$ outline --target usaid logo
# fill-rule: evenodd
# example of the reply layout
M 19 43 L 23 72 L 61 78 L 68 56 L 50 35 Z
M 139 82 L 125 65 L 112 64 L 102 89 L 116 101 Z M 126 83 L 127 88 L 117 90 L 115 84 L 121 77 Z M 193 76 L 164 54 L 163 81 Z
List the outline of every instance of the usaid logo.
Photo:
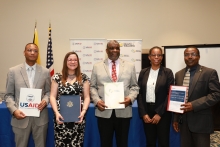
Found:
M 91 54 L 83 54 L 83 57 L 91 57 L 93 55 Z
M 93 47 L 91 46 L 83 46 L 83 49 L 91 49 Z
M 83 72 L 92 72 L 92 70 L 83 70 Z
M 90 64 L 91 66 L 92 62 L 83 62 L 83 64 Z
M 103 45 L 103 43 L 95 42 L 94 41 L 94 45 Z
M 129 55 L 125 54 L 120 54 L 120 57 L 129 57 Z
M 94 61 L 102 61 L 104 59 L 102 58 L 94 58 Z
M 82 45 L 82 43 L 73 43 L 73 45 Z
M 103 53 L 103 50 L 94 50 L 94 53 Z
M 29 102 L 33 102 L 35 98 L 34 95 L 30 94 L 28 94 L 26 98 L 27 101 Z
M 82 51 L 80 50 L 75 50 L 74 52 L 78 53 Z

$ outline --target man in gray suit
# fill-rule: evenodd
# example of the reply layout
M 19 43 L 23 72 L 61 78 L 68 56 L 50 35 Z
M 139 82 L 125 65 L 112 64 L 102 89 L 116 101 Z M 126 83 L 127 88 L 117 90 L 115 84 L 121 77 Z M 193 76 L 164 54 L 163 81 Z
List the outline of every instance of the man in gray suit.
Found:
M 127 147 L 129 127 L 130 123 L 130 119 L 132 116 L 132 104 L 136 98 L 139 91 L 139 87 L 138 87 L 135 69 L 135 66 L 131 63 L 119 58 L 120 54 L 120 46 L 118 42 L 114 40 L 108 42 L 106 51 L 108 58 L 103 61 L 96 63 L 93 68 L 91 79 L 90 91 L 92 100 L 96 106 L 95 114 L 98 119 L 98 125 L 102 147 L 112 147 L 112 140 L 115 131 L 116 138 L 116 142 L 118 147 Z M 124 93 L 125 97 L 123 102 L 120 104 L 125 104 L 125 109 L 104 109 L 109 106 L 105 106 L 104 87 L 104 83 L 110 83 L 112 82 L 123 82 L 124 86 Z M 116 81 L 113 81 L 112 76 L 113 71 L 112 69 L 113 61 L 116 66 Z
M 181 86 L 183 85 L 183 81 L 186 71 L 190 68 L 190 78 L 189 83 L 188 102 L 184 103 L 181 109 L 184 110 L 184 114 L 174 114 L 174 119 L 173 126 L 176 132 L 180 131 L 181 141 L 181 147 L 210 147 L 210 135 L 213 131 L 213 127 L 212 116 L 211 106 L 217 103 L 220 99 L 220 87 L 218 75 L 216 70 L 199 65 L 200 53 L 196 47 L 192 46 L 185 49 L 184 54 L 184 59 L 187 66 L 183 69 L 179 71 L 175 74 L 175 84 Z
M 32 131 L 33 138 L 35 143 L 35 147 L 46 147 L 46 139 L 48 124 L 48 114 L 47 105 L 49 101 L 50 83 L 51 85 L 49 70 L 35 63 L 38 57 L 39 50 L 36 44 L 30 43 L 25 46 L 24 55 L 26 59 L 24 63 L 11 68 L 10 68 L 7 76 L 6 89 L 6 93 L 5 98 L 7 107 L 12 115 L 11 125 L 12 125 L 15 136 L 16 147 L 26 147 L 27 145 L 30 134 Z M 40 111 L 40 117 L 29 117 L 25 115 L 22 111 L 18 109 L 19 105 L 20 93 L 20 88 L 27 88 L 42 89 L 41 103 L 37 106 Z M 32 68 L 32 71 L 28 70 Z M 30 75 L 32 76 L 27 76 Z

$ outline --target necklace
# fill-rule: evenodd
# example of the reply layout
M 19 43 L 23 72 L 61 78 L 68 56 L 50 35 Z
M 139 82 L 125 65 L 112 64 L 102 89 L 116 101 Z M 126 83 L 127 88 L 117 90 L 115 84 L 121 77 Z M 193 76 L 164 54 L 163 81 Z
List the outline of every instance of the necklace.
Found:
M 68 78 L 72 80 L 77 76 L 75 74 L 69 75 L 68 73 Z

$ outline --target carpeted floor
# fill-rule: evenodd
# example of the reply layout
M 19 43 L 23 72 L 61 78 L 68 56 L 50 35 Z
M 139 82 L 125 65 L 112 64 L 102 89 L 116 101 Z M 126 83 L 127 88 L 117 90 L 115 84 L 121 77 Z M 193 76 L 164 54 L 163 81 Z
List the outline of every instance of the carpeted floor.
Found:
M 210 147 L 220 147 L 220 131 L 213 131 L 215 132 L 211 134 L 210 137 Z

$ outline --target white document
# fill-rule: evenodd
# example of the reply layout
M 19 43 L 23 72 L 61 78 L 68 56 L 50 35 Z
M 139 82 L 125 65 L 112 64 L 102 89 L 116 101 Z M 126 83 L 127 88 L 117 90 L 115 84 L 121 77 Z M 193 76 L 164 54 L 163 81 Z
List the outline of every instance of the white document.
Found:
M 186 101 L 187 98 L 188 100 L 188 87 L 184 86 L 173 86 L 171 85 L 170 87 L 168 100 L 167 109 L 169 111 L 175 112 L 178 113 L 182 113 L 185 111 L 181 110 L 180 110 L 182 103 L 183 105 Z
M 119 104 L 119 102 L 123 102 L 124 100 L 124 86 L 123 82 L 116 82 L 112 83 L 104 83 L 104 89 L 105 101 L 105 105 L 109 107 L 104 109 L 121 109 L 125 108 L 125 105 L 123 104 Z
M 39 117 L 40 115 L 40 110 L 38 110 L 38 105 L 40 104 L 41 100 L 42 89 L 23 88 L 21 88 L 20 91 L 19 108 L 19 110 L 20 110 L 27 116 Z

